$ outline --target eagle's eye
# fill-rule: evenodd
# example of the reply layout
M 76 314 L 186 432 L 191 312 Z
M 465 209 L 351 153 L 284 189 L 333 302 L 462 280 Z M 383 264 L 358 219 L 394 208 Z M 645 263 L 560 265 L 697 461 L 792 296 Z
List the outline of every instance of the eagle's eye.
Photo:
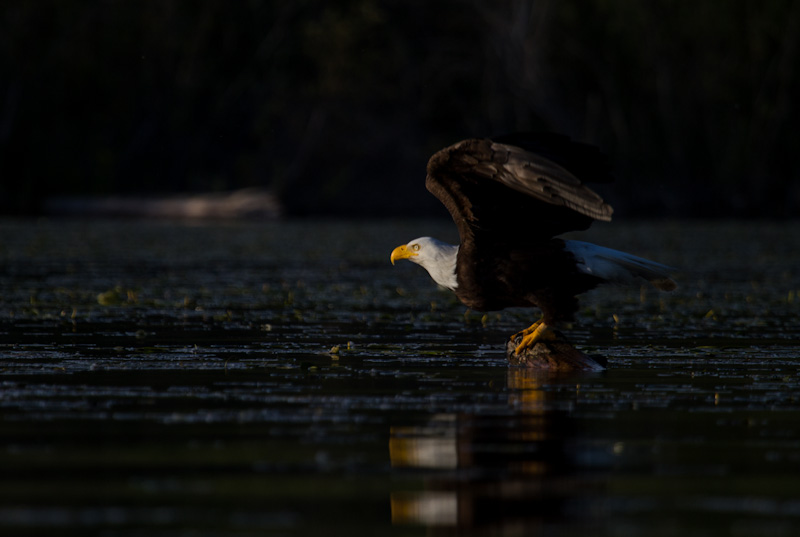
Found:
M 420 249 L 420 245 L 418 244 L 413 244 L 411 247 L 413 251 L 418 251 Z

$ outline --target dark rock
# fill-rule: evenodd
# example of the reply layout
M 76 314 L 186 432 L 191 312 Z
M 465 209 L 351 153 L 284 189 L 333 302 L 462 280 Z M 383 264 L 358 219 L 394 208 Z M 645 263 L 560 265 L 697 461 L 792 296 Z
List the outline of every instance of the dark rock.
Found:
M 521 336 L 509 341 L 507 345 L 507 356 L 510 364 L 527 368 L 554 371 L 599 371 L 605 369 L 607 361 L 603 356 L 590 356 L 578 350 L 567 341 L 561 333 L 555 331 L 556 339 L 538 342 L 531 348 L 523 350 L 519 355 L 515 354 L 515 350 L 520 341 Z

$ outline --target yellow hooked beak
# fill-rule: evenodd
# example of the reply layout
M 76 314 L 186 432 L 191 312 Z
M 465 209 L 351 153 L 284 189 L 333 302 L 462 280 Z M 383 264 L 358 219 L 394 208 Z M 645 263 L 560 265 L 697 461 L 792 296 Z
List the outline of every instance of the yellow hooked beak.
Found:
M 392 251 L 390 259 L 393 266 L 397 260 L 407 259 L 414 256 L 418 256 L 419 254 L 415 252 L 410 251 L 407 247 L 407 245 L 401 245 L 396 248 Z

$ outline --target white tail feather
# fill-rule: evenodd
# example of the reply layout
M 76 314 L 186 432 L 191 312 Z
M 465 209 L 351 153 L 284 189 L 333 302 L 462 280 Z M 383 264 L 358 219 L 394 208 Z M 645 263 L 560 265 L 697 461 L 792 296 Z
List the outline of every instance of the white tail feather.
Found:
M 578 267 L 581 272 L 599 277 L 610 282 L 628 282 L 639 276 L 648 281 L 660 290 L 671 291 L 677 287 L 676 282 L 668 275 L 675 270 L 668 266 L 623 252 L 580 241 L 565 240 L 566 249 L 574 255 L 578 263 Z

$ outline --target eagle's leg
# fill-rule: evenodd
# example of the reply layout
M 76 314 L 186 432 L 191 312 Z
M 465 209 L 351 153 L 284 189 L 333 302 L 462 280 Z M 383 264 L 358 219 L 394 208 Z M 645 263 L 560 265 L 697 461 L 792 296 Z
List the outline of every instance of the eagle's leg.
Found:
M 540 319 L 527 328 L 521 331 L 514 334 L 509 338 L 512 342 L 518 338 L 523 338 L 535 331 L 540 325 L 543 321 L 543 319 Z
M 539 341 L 556 339 L 555 333 L 542 319 L 524 331 L 529 333 L 524 335 L 521 342 L 517 346 L 514 353 L 518 355 L 524 350 L 532 347 Z M 528 332 L 529 328 L 534 328 L 532 331 Z

